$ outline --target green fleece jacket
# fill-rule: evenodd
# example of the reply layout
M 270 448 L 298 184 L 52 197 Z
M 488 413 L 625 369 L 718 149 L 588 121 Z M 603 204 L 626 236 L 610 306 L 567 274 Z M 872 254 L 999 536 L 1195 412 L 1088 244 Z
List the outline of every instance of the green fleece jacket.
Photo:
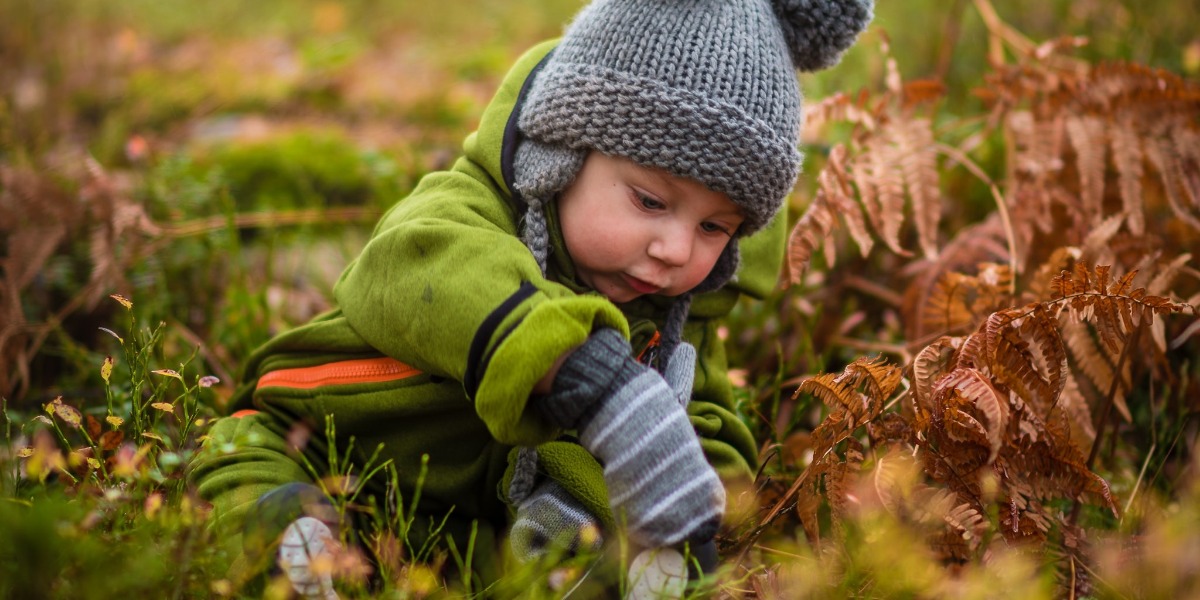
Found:
M 525 54 L 508 74 L 452 168 L 424 176 L 414 191 L 387 211 L 359 256 L 347 267 L 334 288 L 336 309 L 273 339 L 250 356 L 232 409 L 256 409 L 254 416 L 222 419 L 212 428 L 212 440 L 194 461 L 191 474 L 201 496 L 213 505 L 215 526 L 233 536 L 240 528 L 243 515 L 264 492 L 291 481 L 312 481 L 301 460 L 326 470 L 325 415 L 333 415 L 338 449 L 355 437 L 353 460 L 361 462 L 382 443 L 380 459 L 394 462 L 403 498 L 412 499 L 424 454 L 428 456 L 428 472 L 421 489 L 419 512 L 437 518 L 454 511 L 448 534 L 463 535 L 474 526 L 479 540 L 501 538 L 510 515 L 501 487 L 514 445 L 541 445 L 540 471 L 559 480 L 606 523 L 611 521 L 600 467 L 580 446 L 554 441 L 562 434 L 526 404 L 534 386 L 557 358 L 583 342 L 596 328 L 611 327 L 629 335 L 635 354 L 646 349 L 666 314 L 671 298 L 647 297 L 620 306 L 578 284 L 550 206 L 552 256 L 545 277 L 518 235 L 519 206 L 510 191 L 512 154 L 520 136 L 514 124 L 526 80 L 555 44 L 547 41 Z M 775 283 L 782 259 L 783 219 L 765 231 L 741 241 L 742 267 L 733 284 L 696 298 L 683 336 L 699 350 L 694 397 L 687 410 L 709 460 L 724 478 L 751 477 L 757 449 L 750 432 L 734 413 L 723 344 L 717 333 L 717 319 L 729 313 L 741 293 L 762 297 Z M 387 356 L 416 369 L 402 378 L 344 383 L 329 378 L 306 385 L 276 385 L 259 379 L 271 372 Z M 309 432 L 302 459 L 292 448 L 298 425 Z

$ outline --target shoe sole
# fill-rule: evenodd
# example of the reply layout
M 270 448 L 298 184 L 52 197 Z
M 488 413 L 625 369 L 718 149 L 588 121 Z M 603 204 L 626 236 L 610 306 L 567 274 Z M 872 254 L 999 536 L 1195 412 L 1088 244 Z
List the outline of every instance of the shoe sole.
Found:
M 322 573 L 314 573 L 313 568 L 314 563 L 323 562 L 327 565 L 332 561 L 334 549 L 337 543 L 330 528 L 320 520 L 310 517 L 302 517 L 289 525 L 283 534 L 278 553 L 278 565 L 287 576 L 294 590 L 305 600 L 338 600 L 328 568 L 322 569 Z

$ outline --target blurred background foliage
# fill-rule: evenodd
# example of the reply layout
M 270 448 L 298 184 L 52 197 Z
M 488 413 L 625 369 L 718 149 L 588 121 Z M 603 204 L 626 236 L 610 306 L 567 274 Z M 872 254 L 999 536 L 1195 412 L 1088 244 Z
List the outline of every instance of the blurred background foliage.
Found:
M 425 172 L 449 165 L 511 61 L 534 42 L 559 34 L 581 0 L 462 0 L 440 4 L 351 0 L 175 3 L 158 1 L 0 0 L 0 165 L 41 174 L 41 183 L 67 198 L 83 193 L 88 181 L 75 166 L 87 155 L 117 193 L 138 201 L 155 221 L 196 226 L 157 244 L 173 250 L 139 257 L 121 292 L 154 298 L 138 307 L 182 324 L 214 348 L 207 358 L 226 374 L 236 371 L 236 360 L 274 329 L 308 317 L 323 306 L 330 283 L 383 209 L 405 194 Z M 839 92 L 881 89 L 886 70 L 879 44 L 887 42 L 905 80 L 928 78 L 945 83 L 945 115 L 979 113 L 975 89 L 987 67 L 987 34 L 979 11 L 970 0 L 881 0 L 873 27 L 835 69 L 800 76 L 809 103 Z M 1176 3 L 1165 0 L 1005 0 L 994 7 L 1005 22 L 1034 41 L 1084 35 L 1089 41 L 1077 54 L 1090 61 L 1129 60 L 1193 77 L 1200 72 L 1200 36 Z M 71 298 L 92 269 L 86 235 L 69 236 L 21 298 L 26 322 L 39 325 Z M 14 403 L 30 392 L 43 401 L 60 389 L 78 387 L 82 375 L 56 356 L 69 351 L 70 339 L 88 345 L 92 321 L 106 316 L 68 311 L 36 350 L 31 372 Z M 269 227 L 270 219 L 240 227 L 237 238 L 217 220 L 237 213 L 358 207 L 363 210 Z M 985 189 L 953 176 L 942 184 L 962 191 L 962 214 L 950 227 L 977 220 L 990 202 Z M 829 140 L 806 140 L 807 173 L 816 173 Z M 796 214 L 809 196 L 800 192 L 794 199 Z M 801 177 L 800 190 L 813 189 L 812 177 Z M 309 244 L 322 244 L 324 252 L 308 253 Z M 244 299 L 263 309 L 246 311 Z
M 89 493 L 32 492 L 10 450 L 38 441 L 34 417 L 56 396 L 102 417 L 105 398 L 127 397 L 132 416 L 154 369 L 178 369 L 200 424 L 221 410 L 245 355 L 273 334 L 326 309 L 333 280 L 364 243 L 378 216 L 428 172 L 448 166 L 511 62 L 535 42 L 558 35 L 583 0 L 456 0 L 442 3 L 372 0 L 284 0 L 183 2 L 156 0 L 0 0 L 0 287 L 0 385 L 6 448 L 0 448 L 0 539 L 17 540 L 0 551 L 0 597 L 205 596 L 233 593 L 208 569 L 221 561 L 206 544 L 201 515 L 179 484 L 181 464 L 196 443 L 173 429 L 128 433 L 166 435 L 170 443 L 116 486 L 101 485 Z M 987 30 L 977 3 L 970 0 L 877 0 L 875 23 L 836 68 L 800 77 L 807 102 L 883 89 L 890 54 L 906 82 L 930 78 L 946 89 L 937 115 L 952 141 L 963 118 L 986 114 L 976 91 L 989 71 Z M 814 302 L 795 287 L 737 309 L 726 330 L 743 410 L 759 431 L 788 431 L 820 420 L 820 402 L 787 403 L 798 376 L 840 367 L 867 348 L 814 347 L 811 340 L 837 338 L 830 330 L 861 306 Z M 1192 6 L 1166 0 L 995 0 L 994 8 L 1007 25 L 1036 42 L 1082 36 L 1088 41 L 1072 55 L 1093 63 L 1132 61 L 1195 79 L 1200 76 L 1200 38 Z M 1006 585 L 1012 593 L 1050 594 L 1046 578 L 1009 556 L 997 557 L 994 570 L 965 568 L 958 582 L 932 583 L 937 566 L 914 552 L 890 570 L 912 579 L 876 580 L 889 556 L 869 552 L 872 542 L 912 547 L 916 533 L 873 522 L 870 513 L 847 534 L 862 541 L 840 556 L 820 555 L 798 542 L 782 571 L 776 595 L 844 597 L 865 590 L 905 597 L 985 597 Z M 1191 551 L 1197 519 L 1194 484 L 1145 521 L 1146 534 L 1173 544 L 1161 558 L 1106 554 L 1103 560 L 1147 570 Z M 962 169 L 945 170 L 940 185 L 961 202 L 942 218 L 947 231 L 978 221 L 994 207 L 988 188 Z M 829 147 L 847 132 L 833 128 L 805 141 L 806 167 L 791 205 L 794 220 L 809 201 Z M 988 173 L 1004 173 L 1004 151 L 984 143 L 972 157 Z M 899 324 L 883 321 L 873 352 L 904 339 Z M 98 375 L 108 355 L 128 371 L 110 384 Z M 837 588 L 815 589 L 825 572 L 845 575 Z M 114 561 L 143 577 L 110 577 Z M 1139 571 L 1114 571 L 1136 588 Z M 107 297 L 115 292 L 134 300 L 130 309 Z M 215 375 L 220 382 L 200 389 L 200 375 Z M 826 276 L 819 269 L 808 277 L 809 290 Z M 1191 579 L 1164 590 L 1197 589 Z M 43 586 L 65 574 L 71 583 Z M 147 397 L 165 399 L 161 384 Z M 853 256 L 838 268 L 856 268 Z

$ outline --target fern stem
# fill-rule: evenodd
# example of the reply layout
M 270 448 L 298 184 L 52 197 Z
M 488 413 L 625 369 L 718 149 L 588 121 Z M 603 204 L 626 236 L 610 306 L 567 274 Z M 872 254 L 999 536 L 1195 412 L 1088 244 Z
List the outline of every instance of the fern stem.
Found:
M 1009 264 L 1011 271 L 1014 275 L 1021 273 L 1017 265 L 1017 255 L 1016 238 L 1011 220 L 1004 197 L 1001 194 L 997 186 L 993 183 L 990 187 L 990 189 L 995 200 L 996 200 L 997 210 L 1002 222 L 1009 248 Z M 1015 296 L 1015 284 L 1016 278 L 1014 277 L 1010 280 L 1009 289 L 1009 294 Z

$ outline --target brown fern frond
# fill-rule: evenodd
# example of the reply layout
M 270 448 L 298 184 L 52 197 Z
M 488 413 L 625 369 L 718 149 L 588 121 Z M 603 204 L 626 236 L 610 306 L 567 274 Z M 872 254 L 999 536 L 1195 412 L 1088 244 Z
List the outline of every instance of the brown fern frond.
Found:
M 889 398 L 898 386 L 902 378 L 901 370 L 881 356 L 874 359 L 867 357 L 860 357 L 846 367 L 844 371 L 854 377 L 855 386 L 866 383 L 866 395 L 880 403 Z
M 1034 428 L 1046 433 L 1038 439 L 1023 438 L 1014 441 L 1011 450 L 1006 450 L 1003 456 L 1004 467 L 1012 471 L 1023 473 L 1033 498 L 1045 499 L 1062 498 L 1074 498 L 1087 492 L 1101 498 L 1114 514 L 1119 514 L 1110 487 L 1106 481 L 1087 467 L 1087 459 L 1075 444 L 1071 443 L 1069 424 L 1060 416 L 1045 421 L 1029 411 L 1023 411 L 1019 418 L 1028 420 Z
M 1007 126 L 1016 148 L 1015 162 L 1013 166 L 1015 172 L 1036 179 L 1048 173 L 1060 170 L 1063 166 L 1062 155 L 1061 132 L 1062 126 L 1060 122 L 1040 120 L 1029 111 L 1020 110 L 1010 113 Z
M 900 166 L 903 156 L 895 137 L 893 125 L 865 138 L 861 143 L 862 149 L 854 164 L 865 167 L 855 178 L 860 194 L 873 199 L 871 204 L 865 204 L 873 227 L 888 248 L 899 255 L 908 256 L 908 252 L 902 248 L 899 235 L 903 223 L 905 198 L 904 175 Z
M 1061 325 L 1063 338 L 1077 369 L 1083 373 L 1094 387 L 1106 393 L 1112 386 L 1114 377 L 1113 368 L 1109 356 L 1100 350 L 1088 326 L 1082 322 L 1070 320 L 1063 317 Z M 1122 380 L 1114 396 L 1115 406 L 1127 423 L 1132 417 L 1124 398 L 1126 391 Z
M 1047 299 L 1054 299 L 1063 297 L 1061 274 L 1064 270 L 1069 273 L 1080 254 L 1080 249 L 1068 246 L 1059 246 L 1036 270 L 1028 285 L 1028 292 L 1025 297 L 1031 301 L 1041 301 Z
M 942 336 L 920 351 L 913 361 L 913 386 L 916 403 L 923 411 L 930 412 L 934 385 L 938 379 L 947 373 L 955 355 L 957 345 L 962 344 L 962 339 Z
M 831 152 L 822 176 L 828 172 L 833 176 L 817 178 L 819 185 L 828 192 L 828 197 L 845 224 L 853 240 L 859 248 L 861 256 L 866 257 L 874 246 L 874 239 L 869 232 L 866 224 L 867 219 L 859 205 L 851 196 L 852 191 L 847 172 L 845 147 L 839 144 Z
M 992 218 L 960 231 L 942 250 L 936 262 L 924 261 L 916 264 L 917 274 L 906 289 L 901 309 L 910 350 L 914 352 L 944 333 L 944 329 L 930 326 L 925 320 L 923 314 L 928 307 L 930 295 L 935 293 L 941 277 L 948 272 L 963 272 L 984 263 L 1007 263 L 1010 257 L 1005 240 L 1004 226 L 994 212 Z
M 787 257 L 790 284 L 800 284 L 817 247 L 824 245 L 827 265 L 832 267 L 836 256 L 836 249 L 831 237 L 839 216 L 845 222 L 862 255 L 866 257 L 873 245 L 873 239 L 867 231 L 865 218 L 859 206 L 849 195 L 845 161 L 846 150 L 844 146 L 838 145 L 831 150 L 829 159 L 818 177 L 818 189 L 814 199 L 790 233 L 787 248 Z
M 927 258 L 935 258 L 938 253 L 938 226 L 942 204 L 938 182 L 937 153 L 931 123 L 928 118 L 913 118 L 897 122 L 891 129 L 900 154 L 900 167 L 912 205 L 912 210 L 920 247 Z
M 1089 451 L 1095 439 L 1096 433 L 1090 408 L 1087 400 L 1080 389 L 1073 372 L 1069 369 L 1066 374 L 1064 387 L 1055 407 L 1065 415 L 1070 427 L 1070 441 L 1082 452 Z M 1124 407 L 1123 396 L 1115 396 L 1121 398 Z
M 1106 218 L 1095 224 L 1085 237 L 1079 248 L 1079 259 L 1091 264 L 1111 264 L 1115 262 L 1114 256 L 1113 241 L 1126 219 L 1123 214 L 1116 214 Z
M 1080 195 L 1085 223 L 1094 223 L 1102 217 L 1103 207 L 1104 182 L 1106 162 L 1105 147 L 1106 136 L 1103 122 L 1100 118 L 1090 115 L 1069 115 L 1066 121 L 1066 130 L 1076 157 L 1076 164 L 1080 180 Z
M 1144 212 L 1142 204 L 1142 188 L 1143 166 L 1142 136 L 1138 134 L 1133 119 L 1127 115 L 1117 119 L 1110 131 L 1110 139 L 1114 163 L 1118 174 L 1119 188 L 1123 205 L 1123 209 L 1130 231 L 1136 235 L 1142 235 L 1145 229 Z
M 845 457 L 831 465 L 825 476 L 826 497 L 830 504 L 831 511 L 835 519 L 835 524 L 848 516 L 849 508 L 864 458 L 864 451 L 857 439 L 851 437 L 846 440 Z
M 947 430 L 955 440 L 979 442 L 978 434 L 983 433 L 982 441 L 989 450 L 988 463 L 993 462 L 1004 443 L 1004 433 L 1008 426 L 1010 412 L 1008 399 L 1001 394 L 984 374 L 977 370 L 961 368 L 953 371 L 938 381 L 934 388 L 934 404 L 945 404 Z M 975 414 L 982 417 L 982 424 Z
M 791 231 L 787 245 L 787 260 L 789 275 L 789 283 L 794 285 L 802 283 L 813 253 L 830 235 L 836 224 L 836 213 L 828 200 L 824 191 L 818 190 L 815 197 Z M 827 261 L 832 266 L 834 248 L 832 243 L 825 244 Z
M 844 373 L 823 373 L 804 379 L 793 395 L 793 399 L 797 399 L 801 394 L 808 393 L 819 399 L 831 409 L 844 409 L 856 414 L 863 412 L 865 401 L 864 397 L 855 388 L 856 380 L 851 374 Z
M 1042 390 L 1042 395 L 1025 399 L 1044 415 L 1057 402 L 1066 383 L 1066 379 L 1069 371 L 1066 350 L 1058 330 L 1057 322 L 1043 303 L 1032 304 L 1034 313 L 1020 320 L 1019 327 L 1019 335 L 1026 343 L 1033 360 L 1036 381 L 1026 376 L 1025 386 Z
M 1146 155 L 1159 174 L 1168 204 L 1175 215 L 1194 230 L 1200 231 L 1200 219 L 1195 212 L 1200 209 L 1200 177 L 1195 172 L 1200 166 L 1195 158 L 1189 161 L 1191 171 L 1185 170 L 1171 143 L 1161 138 L 1154 138 L 1146 140 Z
M 939 277 L 921 312 L 922 330 L 939 333 L 943 335 L 961 331 L 973 324 L 974 316 L 969 309 L 966 297 L 975 293 L 977 281 L 973 278 L 949 270 Z
M 1154 295 L 1160 295 L 1167 294 L 1173 285 L 1176 278 L 1183 268 L 1189 263 L 1192 256 L 1189 252 L 1175 258 L 1164 267 L 1160 269 L 1146 286 L 1146 293 Z
M 1200 210 L 1200 131 L 1190 126 L 1185 117 L 1180 119 L 1170 129 L 1176 155 L 1178 156 L 1181 171 L 1184 175 L 1180 186 L 1191 205 L 1195 210 Z
M 1010 388 L 1027 403 L 1036 406 L 1047 407 L 1053 404 L 1053 385 L 1038 370 L 1038 365 L 1028 341 L 1021 336 L 1020 323 L 1027 319 L 1036 318 L 1037 312 L 1030 307 L 1020 309 L 1010 309 L 993 313 L 979 328 L 986 345 L 985 357 L 987 369 L 997 382 Z M 1049 348 L 1054 343 L 1039 338 L 1038 342 Z M 1045 327 L 1035 327 L 1031 330 L 1040 336 Z

